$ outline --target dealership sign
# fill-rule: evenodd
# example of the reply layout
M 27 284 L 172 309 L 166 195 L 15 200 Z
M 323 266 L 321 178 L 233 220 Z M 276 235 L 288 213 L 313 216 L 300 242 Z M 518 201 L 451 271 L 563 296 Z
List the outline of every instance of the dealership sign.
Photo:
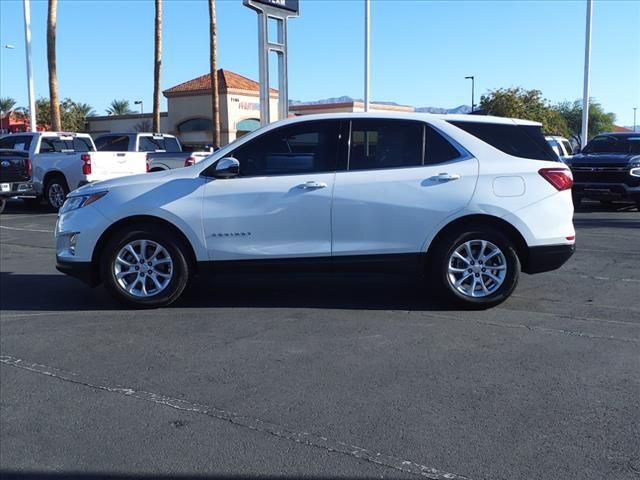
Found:
M 270 7 L 281 9 L 298 14 L 299 12 L 299 0 L 251 0 L 251 3 L 258 4 Z

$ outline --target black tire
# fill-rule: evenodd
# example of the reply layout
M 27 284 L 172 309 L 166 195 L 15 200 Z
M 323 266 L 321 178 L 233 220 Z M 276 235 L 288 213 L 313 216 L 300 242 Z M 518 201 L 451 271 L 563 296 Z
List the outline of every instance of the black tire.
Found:
M 120 302 L 135 308 L 155 308 L 169 305 L 179 298 L 188 283 L 191 270 L 186 254 L 186 246 L 165 229 L 156 225 L 140 225 L 117 231 L 109 240 L 101 256 L 101 277 L 108 291 Z M 160 271 L 158 266 L 149 267 L 146 274 L 137 268 L 128 273 L 130 267 L 126 267 L 127 271 L 119 271 L 125 276 L 120 284 L 116 276 L 116 259 L 119 253 L 129 244 L 135 243 L 145 241 L 161 246 L 165 251 L 171 262 L 170 276 L 168 270 Z M 154 291 L 153 274 L 157 279 L 168 276 L 170 277 L 165 286 L 157 293 L 148 292 L 145 286 L 149 285 Z M 139 285 L 138 290 L 146 290 L 137 294 L 128 292 L 123 284 Z M 145 252 L 146 259 L 152 259 L 149 254 Z M 148 267 L 143 262 L 140 269 Z M 136 252 L 141 256 L 141 250 Z
M 47 204 L 50 209 L 56 212 L 61 208 L 68 193 L 70 192 L 65 178 L 61 175 L 56 175 L 47 179 L 44 190 L 44 197 Z
M 462 307 L 468 309 L 486 309 L 502 303 L 511 295 L 518 283 L 520 271 L 520 262 L 513 242 L 499 230 L 493 227 L 476 224 L 472 224 L 467 226 L 450 231 L 440 238 L 430 254 L 430 276 L 434 287 L 447 298 Z M 452 257 L 458 248 L 463 248 L 465 243 L 470 242 L 471 248 L 481 248 L 481 241 L 485 241 L 493 253 L 493 247 L 497 248 L 502 255 L 497 255 L 489 259 L 484 265 L 481 259 L 474 256 L 480 252 L 472 252 L 474 266 Z M 487 293 L 479 292 L 482 296 L 475 297 L 470 294 L 466 294 L 457 289 L 453 282 L 463 277 L 467 279 L 460 285 L 460 289 L 465 289 L 468 282 L 472 282 L 471 291 L 476 291 L 476 281 L 479 288 L 486 285 Z M 463 262 L 458 265 L 451 264 L 452 268 L 460 268 L 460 273 L 449 273 L 450 262 Z M 500 285 L 487 275 L 502 276 Z M 467 267 L 478 271 L 468 275 Z M 500 273 L 503 265 L 506 266 L 505 273 Z M 460 275 L 458 278 L 451 275 Z
M 4 211 L 7 202 L 5 197 L 0 197 L 0 214 Z

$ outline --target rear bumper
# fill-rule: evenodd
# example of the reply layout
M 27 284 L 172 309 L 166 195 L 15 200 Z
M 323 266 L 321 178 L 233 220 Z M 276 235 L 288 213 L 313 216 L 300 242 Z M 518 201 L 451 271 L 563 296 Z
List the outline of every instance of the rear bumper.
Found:
M 99 276 L 95 271 L 91 262 L 72 262 L 66 261 L 57 256 L 56 259 L 56 269 L 62 273 L 63 273 L 80 280 L 91 287 L 98 285 L 99 281 Z
M 25 182 L 8 182 L 9 186 L 9 190 L 5 191 L 0 191 L 0 197 L 8 198 L 10 197 L 27 196 L 25 197 L 35 196 L 36 192 L 32 183 L 27 181 Z M 4 182 L 0 181 L 0 184 L 7 184 Z
M 527 263 L 523 271 L 529 274 L 541 273 L 557 269 L 568 261 L 575 251 L 575 244 L 566 245 L 566 244 L 561 245 L 542 246 L 534 247 L 529 247 Z

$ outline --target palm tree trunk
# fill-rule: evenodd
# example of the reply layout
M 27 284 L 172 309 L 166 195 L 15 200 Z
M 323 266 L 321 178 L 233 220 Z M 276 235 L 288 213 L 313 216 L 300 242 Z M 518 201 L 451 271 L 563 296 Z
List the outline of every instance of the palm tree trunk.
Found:
M 60 104 L 59 100 L 57 76 L 56 57 L 56 36 L 57 14 L 57 0 L 49 0 L 48 5 L 47 30 L 47 54 L 49 81 L 50 104 L 51 116 L 51 127 L 54 131 L 58 131 L 62 130 L 60 111 Z
M 220 127 L 219 104 L 218 78 L 217 71 L 217 32 L 216 23 L 215 0 L 209 0 L 210 39 L 210 68 L 212 95 L 212 143 L 214 147 L 220 146 Z
M 153 121 L 153 125 L 152 126 L 153 132 L 160 132 L 160 79 L 161 59 L 162 37 L 162 0 L 155 0 L 155 44 L 154 67 Z

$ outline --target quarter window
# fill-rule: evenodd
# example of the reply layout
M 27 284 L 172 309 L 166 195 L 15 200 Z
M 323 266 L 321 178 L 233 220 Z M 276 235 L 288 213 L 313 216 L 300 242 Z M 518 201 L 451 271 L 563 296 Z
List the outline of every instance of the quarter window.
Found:
M 461 156 L 460 152 L 441 134 L 431 127 L 427 127 L 426 155 L 425 164 L 435 164 L 442 163 L 454 160 Z
M 423 164 L 423 124 L 419 122 L 380 120 L 356 120 L 352 121 L 348 170 L 368 170 L 419 166 Z
M 261 176 L 295 174 L 312 173 L 334 171 L 338 152 L 339 132 L 339 123 L 331 120 L 326 122 L 312 122 L 297 124 L 280 128 L 274 131 L 267 133 L 235 150 L 231 156 L 240 162 L 240 176 Z

